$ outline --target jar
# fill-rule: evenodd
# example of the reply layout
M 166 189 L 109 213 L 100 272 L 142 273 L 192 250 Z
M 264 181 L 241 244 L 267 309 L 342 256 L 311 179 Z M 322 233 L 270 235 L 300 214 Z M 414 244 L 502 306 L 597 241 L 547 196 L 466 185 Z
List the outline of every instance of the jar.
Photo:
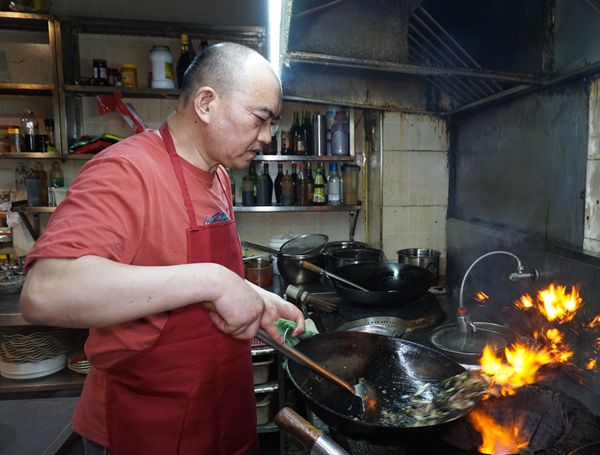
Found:
M 133 88 L 137 87 L 137 69 L 136 65 L 132 64 L 123 64 L 120 69 L 121 71 L 121 82 L 123 87 Z
M 150 56 L 152 72 L 151 88 L 171 89 L 175 88 L 173 74 L 173 57 L 168 46 L 154 46 L 150 52 Z
M 121 84 L 121 78 L 119 69 L 115 68 L 108 68 L 108 85 L 111 86 L 120 86 Z
M 0 125 L 0 153 L 16 153 L 20 152 L 20 131 L 18 126 L 10 125 Z
M 93 59 L 93 83 L 96 85 L 108 85 L 108 71 L 107 64 L 106 60 L 100 59 Z

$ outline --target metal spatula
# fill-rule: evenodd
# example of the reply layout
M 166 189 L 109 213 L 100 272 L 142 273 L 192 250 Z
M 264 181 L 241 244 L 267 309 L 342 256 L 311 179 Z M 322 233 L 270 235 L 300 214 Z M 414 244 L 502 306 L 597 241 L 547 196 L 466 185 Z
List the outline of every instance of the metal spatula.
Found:
M 256 337 L 288 358 L 302 365 L 307 367 L 332 383 L 344 389 L 348 392 L 360 398 L 363 412 L 367 421 L 372 422 L 379 422 L 380 408 L 374 389 L 363 378 L 359 378 L 358 383 L 353 386 L 332 373 L 328 371 L 308 357 L 300 352 L 284 343 L 280 344 L 273 340 L 263 329 L 259 329 Z

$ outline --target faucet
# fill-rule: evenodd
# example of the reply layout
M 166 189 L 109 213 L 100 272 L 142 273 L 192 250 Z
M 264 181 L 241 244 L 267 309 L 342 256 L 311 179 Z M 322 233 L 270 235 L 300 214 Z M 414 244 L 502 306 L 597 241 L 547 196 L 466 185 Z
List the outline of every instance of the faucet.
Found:
M 508 255 L 514 258 L 517 262 L 517 271 L 510 274 L 508 278 L 514 282 L 529 279 L 535 280 L 539 275 L 537 270 L 533 268 L 530 272 L 525 271 L 524 267 L 520 259 L 514 254 L 507 251 L 498 250 L 496 251 L 489 252 L 477 258 L 469 267 L 465 273 L 461 284 L 459 296 L 459 306 L 457 314 L 457 324 L 461 333 L 467 333 L 468 331 L 475 332 L 477 329 L 476 325 L 471 321 L 467 309 L 464 304 L 463 298 L 464 286 L 468 275 L 476 264 L 483 259 L 491 255 L 498 254 Z

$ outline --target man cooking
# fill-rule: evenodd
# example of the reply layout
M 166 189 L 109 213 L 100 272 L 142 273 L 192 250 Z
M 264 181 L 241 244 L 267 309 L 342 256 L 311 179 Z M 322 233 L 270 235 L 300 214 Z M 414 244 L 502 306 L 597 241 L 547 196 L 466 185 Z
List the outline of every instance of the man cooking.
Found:
M 74 430 L 83 436 L 87 453 L 134 454 L 257 454 L 256 417 L 249 341 L 261 326 L 276 340 L 282 340 L 272 324 L 281 317 L 297 322 L 296 335 L 304 331 L 302 312 L 286 301 L 243 280 L 242 252 L 235 226 L 229 179 L 224 167 L 246 168 L 262 146 L 271 142 L 271 130 L 281 111 L 281 84 L 267 61 L 255 51 L 240 45 L 225 43 L 206 48 L 187 70 L 177 107 L 158 131 L 149 130 L 114 145 L 85 164 L 70 188 L 68 195 L 53 214 L 47 228 L 26 259 L 27 277 L 21 296 L 22 313 L 29 323 L 91 328 L 85 351 L 92 365 L 72 422 Z M 203 302 L 211 302 L 212 310 L 207 310 Z

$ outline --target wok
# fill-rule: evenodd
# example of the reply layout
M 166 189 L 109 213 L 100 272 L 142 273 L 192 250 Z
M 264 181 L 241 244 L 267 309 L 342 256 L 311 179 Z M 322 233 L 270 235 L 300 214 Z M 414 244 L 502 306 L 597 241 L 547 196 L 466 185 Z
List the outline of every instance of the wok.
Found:
M 429 270 L 413 265 L 388 262 L 381 263 L 370 263 L 349 265 L 336 269 L 336 274 L 369 290 L 368 292 L 355 289 L 334 280 L 330 280 L 336 291 L 344 302 L 360 306 L 373 307 L 400 305 L 416 300 L 425 294 L 430 287 L 434 283 L 435 277 Z
M 317 335 L 298 344 L 296 349 L 308 356 L 330 371 L 352 384 L 362 377 L 374 389 L 381 409 L 381 420 L 376 423 L 366 422 L 359 403 L 349 394 L 321 379 L 309 370 L 295 363 L 288 363 L 288 373 L 294 386 L 298 389 L 312 411 L 333 429 L 354 439 L 362 439 L 378 445 L 395 444 L 414 436 L 421 436 L 443 428 L 446 424 L 463 416 L 469 411 L 457 411 L 441 423 L 425 426 L 410 426 L 414 423 L 404 415 L 403 410 L 409 403 L 411 397 L 426 381 L 431 383 L 426 396 L 433 398 L 442 390 L 441 379 L 461 373 L 465 370 L 457 363 L 435 350 L 401 339 L 361 332 L 334 332 Z M 392 415 L 398 419 L 391 423 L 385 418 Z

